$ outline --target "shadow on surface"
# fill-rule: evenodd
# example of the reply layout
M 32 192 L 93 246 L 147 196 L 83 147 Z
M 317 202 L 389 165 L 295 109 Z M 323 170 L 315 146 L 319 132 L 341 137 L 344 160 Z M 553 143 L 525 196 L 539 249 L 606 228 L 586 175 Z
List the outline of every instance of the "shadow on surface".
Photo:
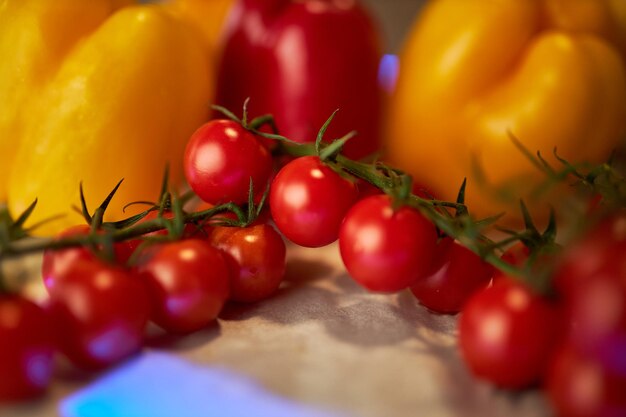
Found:
M 368 292 L 356 283 L 345 273 L 332 275 L 338 270 L 325 262 L 294 259 L 288 263 L 286 277 L 279 291 L 272 297 L 262 302 L 249 305 L 230 303 L 220 315 L 220 319 L 237 321 L 258 318 L 286 326 L 291 326 L 306 322 L 316 322 L 323 326 L 328 334 L 341 342 L 363 347 L 390 346 L 412 339 L 417 339 L 423 344 L 429 344 L 438 348 L 447 346 L 443 336 L 455 332 L 455 318 L 451 316 L 438 316 L 431 313 L 421 306 L 408 291 L 397 294 L 377 294 Z M 424 329 L 429 333 L 441 332 L 443 337 L 424 337 Z M 323 278 L 326 282 L 320 282 Z
M 172 351 L 182 351 L 199 347 L 205 345 L 220 336 L 221 332 L 220 326 L 218 322 L 214 322 L 207 327 L 193 333 L 185 335 L 168 334 L 163 330 L 155 326 L 151 326 L 145 341 L 145 347 L 150 348 Z

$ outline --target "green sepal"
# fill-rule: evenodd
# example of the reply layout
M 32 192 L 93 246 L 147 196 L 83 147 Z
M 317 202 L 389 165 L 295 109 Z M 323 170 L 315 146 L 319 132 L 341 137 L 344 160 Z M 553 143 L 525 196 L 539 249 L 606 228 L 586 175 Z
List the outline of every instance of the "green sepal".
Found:
M 320 129 L 317 134 L 316 140 L 315 143 L 315 150 L 318 155 L 320 155 L 320 153 L 324 136 L 330 124 L 339 110 L 337 108 L 325 122 Z

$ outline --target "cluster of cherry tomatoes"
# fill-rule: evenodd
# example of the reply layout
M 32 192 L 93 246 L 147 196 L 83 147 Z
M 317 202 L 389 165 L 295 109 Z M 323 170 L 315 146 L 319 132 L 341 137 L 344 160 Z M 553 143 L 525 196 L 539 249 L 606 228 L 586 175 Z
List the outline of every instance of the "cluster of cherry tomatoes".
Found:
M 538 286 L 498 270 L 452 238 L 444 235 L 418 210 L 408 205 L 399 204 L 390 196 L 365 186 L 366 193 L 359 192 L 359 180 L 333 161 L 325 161 L 318 155 L 298 157 L 286 163 L 271 181 L 269 204 L 273 221 L 282 234 L 295 244 L 307 247 L 320 247 L 338 240 L 341 257 L 350 276 L 369 291 L 394 292 L 410 289 L 420 303 L 435 313 L 452 314 L 462 312 L 459 323 L 459 345 L 463 359 L 474 374 L 502 388 L 522 389 L 542 384 L 559 415 L 580 417 L 626 415 L 626 217 L 623 213 L 609 217 L 580 241 L 558 254 L 544 255 L 537 260 L 549 272 L 547 285 Z M 251 163 L 239 164 L 240 196 L 244 198 L 247 177 L 257 179 L 261 187 L 267 176 L 255 176 L 261 171 L 268 175 L 270 162 L 257 154 L 244 158 Z M 521 268 L 528 261 L 530 249 L 519 242 L 503 254 L 503 260 Z M 202 161 L 210 160 L 197 151 L 212 141 L 201 135 L 192 141 L 194 151 L 186 155 L 185 163 L 197 170 Z M 207 186 L 207 177 L 190 185 L 199 195 Z M 230 178 L 223 172 L 217 172 L 213 178 Z
M 17 295 L 0 295 L 0 367 L 0 400 L 9 401 L 30 398 L 41 393 L 49 383 L 52 374 L 54 353 L 59 352 L 80 369 L 91 371 L 104 369 L 125 359 L 142 349 L 147 323 L 151 321 L 169 333 L 184 334 L 204 328 L 216 319 L 226 301 L 252 302 L 266 298 L 277 289 L 284 276 L 286 251 L 282 237 L 270 225 L 259 223 L 244 228 L 222 227 L 188 227 L 182 240 L 151 244 L 142 249 L 139 240 L 130 240 L 114 244 L 115 262 L 104 261 L 89 248 L 80 247 L 44 252 L 42 275 L 50 299 L 43 308 Z M 89 226 L 78 226 L 67 230 L 58 238 L 89 233 Z M 126 261 L 138 249 L 140 253 L 130 265 Z
M 410 289 L 420 303 L 435 313 L 452 314 L 460 312 L 459 343 L 462 356 L 473 373 L 501 387 L 517 389 L 544 382 L 557 411 L 564 416 L 624 415 L 626 411 L 626 230 L 626 216 L 612 216 L 574 246 L 568 247 L 555 261 L 551 291 L 541 294 L 520 280 L 505 275 L 451 237 L 443 235 L 419 210 L 377 190 L 359 191 L 359 181 L 339 164 L 318 154 L 293 158 L 275 172 L 271 145 L 235 120 L 215 120 L 201 127 L 190 139 L 184 158 L 185 177 L 193 190 L 208 206 L 227 203 L 244 204 L 262 199 L 268 182 L 271 217 L 280 233 L 298 246 L 321 247 L 337 241 L 343 262 L 350 276 L 368 290 L 387 293 Z M 51 377 L 53 353 L 60 351 L 72 362 L 83 369 L 98 370 L 119 362 L 142 348 L 146 324 L 151 321 L 171 333 L 190 333 L 214 321 L 227 300 L 254 302 L 268 297 L 278 289 L 285 272 L 285 245 L 280 234 L 268 223 L 258 220 L 246 227 L 228 227 L 188 223 L 181 239 L 145 245 L 143 239 L 126 240 L 112 245 L 115 262 L 104 262 L 92 248 L 80 247 L 45 252 L 42 273 L 51 299 L 45 310 L 16 295 L 0 295 L 0 339 L 11 341 L 0 345 L 0 400 L 22 399 L 41 393 Z M 528 249 L 518 246 L 503 257 L 513 264 L 522 264 L 528 256 Z M 76 226 L 58 238 L 90 233 L 90 226 Z M 174 217 L 171 212 L 153 211 L 142 222 L 156 216 Z

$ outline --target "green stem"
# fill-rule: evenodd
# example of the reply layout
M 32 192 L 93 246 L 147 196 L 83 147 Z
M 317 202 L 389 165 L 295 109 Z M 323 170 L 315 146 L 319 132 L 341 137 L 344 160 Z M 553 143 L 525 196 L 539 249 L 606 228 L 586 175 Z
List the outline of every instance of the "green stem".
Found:
M 57 239 L 52 239 L 48 238 L 42 239 L 13 242 L 0 249 L 0 260 L 32 253 L 40 252 L 44 250 L 58 250 L 73 247 L 86 246 L 97 247 L 104 244 L 108 241 L 119 242 L 134 238 L 140 237 L 149 233 L 166 229 L 167 219 L 161 218 L 157 218 L 152 220 L 146 221 L 124 229 L 112 231 L 108 234 L 98 234 L 78 235 Z M 191 213 L 183 213 L 183 219 L 184 223 L 197 223 L 223 212 L 229 211 L 236 214 L 240 222 L 244 222 L 246 218 L 241 208 L 233 203 L 228 203 L 202 211 Z

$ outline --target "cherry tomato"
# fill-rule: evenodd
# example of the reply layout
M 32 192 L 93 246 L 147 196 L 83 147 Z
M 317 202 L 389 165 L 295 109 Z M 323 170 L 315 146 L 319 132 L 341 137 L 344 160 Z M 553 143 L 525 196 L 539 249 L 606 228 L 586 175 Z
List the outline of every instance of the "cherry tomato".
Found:
M 66 271 L 81 260 L 92 260 L 96 258 L 91 250 L 84 246 L 80 246 L 57 250 L 48 249 L 44 251 L 42 265 L 42 275 L 45 287 L 50 288 L 53 284 L 54 280 L 65 275 Z M 139 244 L 133 240 L 116 243 L 113 246 L 116 262 L 122 264 L 126 263 L 136 247 Z M 86 235 L 90 233 L 90 226 L 84 224 L 70 227 L 59 234 L 55 239 L 60 239 L 80 235 Z
M 184 157 L 184 170 L 187 181 L 196 194 L 204 201 L 215 204 L 230 202 L 241 204 L 248 201 L 250 178 L 253 182 L 254 190 L 261 193 L 265 190 L 272 171 L 272 160 L 271 155 L 267 148 L 261 144 L 253 134 L 234 121 L 226 120 L 214 120 L 200 127 L 192 136 L 187 145 Z
M 141 256 L 138 265 L 138 274 L 148 286 L 153 308 L 152 320 L 158 325 L 169 332 L 178 333 L 188 333 L 201 329 L 216 319 L 229 295 L 229 271 L 223 256 L 220 251 L 204 241 L 196 239 L 186 240 L 155 245 L 147 248 Z
M 555 282 L 565 305 L 570 326 L 568 340 L 576 349 L 596 360 L 608 369 L 619 373 L 626 379 L 626 302 L 626 217 L 616 216 L 601 223 L 578 242 L 565 249 L 555 275 Z
M 144 238 L 166 237 L 169 233 L 167 229 L 163 229 L 151 232 L 144 235 L 140 238 L 131 239 L 120 243 L 121 248 L 116 250 L 116 257 L 119 263 L 126 264 L 131 257 L 140 245 L 147 240 Z M 184 226 L 182 238 L 198 237 L 199 238 L 208 236 L 210 232 L 210 228 L 208 225 L 200 227 L 200 226 L 194 224 L 188 223 Z M 159 215 L 158 211 L 151 211 L 143 218 L 137 224 L 148 222 L 157 219 Z M 171 211 L 164 211 L 161 216 L 165 219 L 172 219 L 174 215 Z
M 382 190 L 366 181 L 361 179 L 356 179 L 356 183 L 358 191 L 358 200 L 360 200 L 374 195 L 378 195 L 383 194 Z
M 64 276 L 69 268 L 81 260 L 91 260 L 95 257 L 88 248 L 81 246 L 58 250 L 45 250 L 43 255 L 42 268 L 42 275 L 44 284 L 48 289 L 55 284 L 52 283 L 56 278 Z M 57 239 L 79 235 L 85 235 L 89 233 L 90 229 L 89 225 L 78 225 L 69 228 L 59 234 L 56 238 Z
M 51 301 L 51 310 L 60 325 L 61 348 L 70 361 L 82 369 L 97 370 L 113 365 L 139 351 L 142 347 L 144 330 L 149 317 L 150 307 L 146 287 L 140 279 L 124 268 L 107 264 L 95 258 L 75 262 L 59 279 L 54 280 L 49 290 Z
M 495 269 L 475 254 L 452 239 L 447 237 L 439 242 L 429 271 L 425 277 L 419 279 L 411 288 L 412 292 L 422 305 L 435 312 L 453 314 L 459 312 L 469 297 L 475 292 L 486 287 L 490 282 Z
M 596 360 L 580 353 L 567 344 L 556 353 L 547 376 L 547 393 L 553 407 L 559 417 L 585 417 L 626 416 L 626 377 L 614 374 L 611 370 L 604 367 Z
M 530 250 L 525 244 L 521 242 L 517 242 L 506 250 L 502 255 L 501 259 L 509 264 L 514 266 L 521 267 L 525 264 L 530 255 Z
M 374 195 L 359 201 L 348 211 L 340 230 L 339 245 L 342 258 L 347 270 L 353 279 L 371 291 L 390 292 L 399 291 L 412 285 L 427 273 L 435 250 L 437 238 L 435 227 L 416 210 L 405 206 L 394 211 L 390 197 L 385 195 Z
M 217 222 L 223 219 L 233 220 L 237 220 L 237 215 L 230 211 L 224 211 L 226 212 L 219 213 L 210 218 L 204 227 L 200 230 L 194 225 L 195 229 L 189 233 L 189 237 L 195 237 L 201 239 L 210 235 L 211 229 L 211 225 L 213 225 Z M 252 223 L 252 225 L 256 225 L 268 223 L 271 217 L 266 204 L 257 217 Z M 216 205 L 204 202 L 203 202 L 193 210 L 195 213 L 213 208 Z
M 9 402 L 29 399 L 42 394 L 48 385 L 51 377 L 53 366 L 53 355 L 56 349 L 54 341 L 53 324 L 48 315 L 39 307 L 33 303 L 17 295 L 5 295 L 0 295 L 0 402 Z
M 286 247 L 281 236 L 270 225 L 257 225 L 245 228 L 229 227 L 216 227 L 210 237 L 210 242 L 217 248 L 223 250 L 230 272 L 230 299 L 242 302 L 253 302 L 267 298 L 277 290 L 285 274 Z
M 325 164 L 316 156 L 306 156 L 294 160 L 281 169 L 273 181 L 270 192 L 270 206 L 272 217 L 279 230 L 290 240 L 299 245 L 307 247 L 320 247 L 332 243 L 338 238 L 339 228 L 347 210 L 351 207 L 358 197 L 358 192 L 355 184 L 341 176 Z
M 594 277 L 603 276 L 608 279 L 612 279 L 621 282 L 621 285 L 626 286 L 626 214 L 619 213 L 604 220 L 580 239 L 565 250 L 560 260 L 554 280 L 557 288 L 562 295 L 567 298 L 572 297 L 575 293 L 579 293 L 582 287 Z
M 460 317 L 459 330 L 459 345 L 466 364 L 475 375 L 502 387 L 515 389 L 527 387 L 539 381 L 544 374 L 554 348 L 560 340 L 560 320 L 558 310 L 546 300 L 530 291 L 525 285 L 508 278 L 502 278 L 494 285 L 475 294 L 466 304 Z

